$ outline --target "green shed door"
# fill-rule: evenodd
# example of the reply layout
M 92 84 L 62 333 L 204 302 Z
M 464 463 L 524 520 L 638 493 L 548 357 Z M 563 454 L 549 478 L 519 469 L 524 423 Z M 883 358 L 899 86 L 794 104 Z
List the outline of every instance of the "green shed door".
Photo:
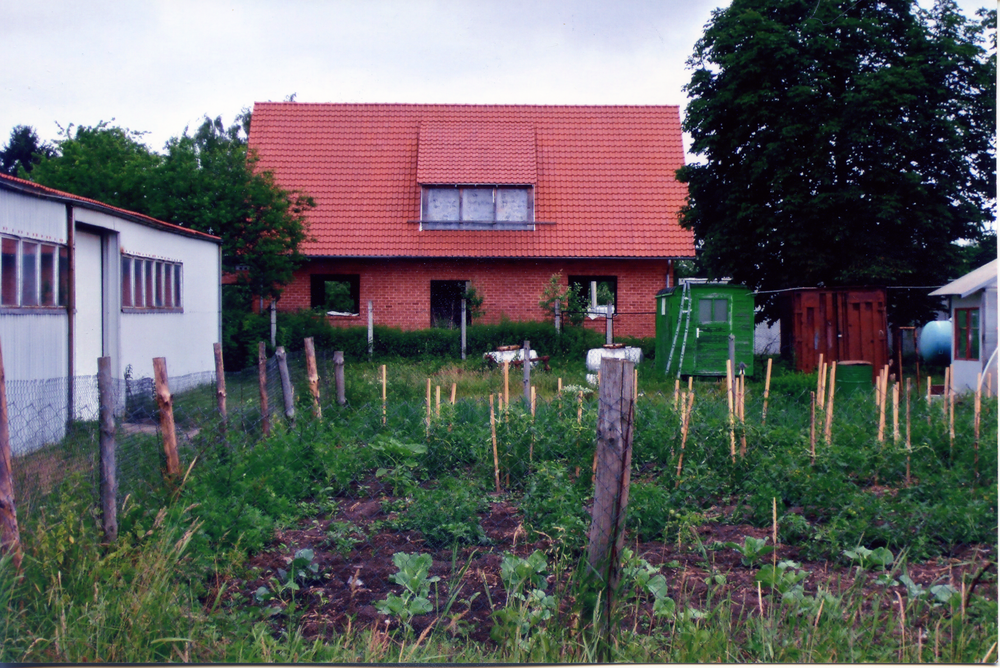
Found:
M 695 352 L 692 373 L 697 375 L 724 374 L 728 352 L 728 338 L 732 330 L 732 299 L 726 294 L 708 294 L 696 298 L 695 314 Z

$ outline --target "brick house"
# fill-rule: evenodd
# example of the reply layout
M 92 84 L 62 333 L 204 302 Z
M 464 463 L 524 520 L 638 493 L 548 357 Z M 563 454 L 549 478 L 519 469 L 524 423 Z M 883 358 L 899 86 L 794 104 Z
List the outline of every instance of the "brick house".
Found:
M 654 336 L 654 294 L 674 283 L 674 260 L 694 257 L 693 234 L 678 225 L 678 213 L 686 200 L 687 188 L 674 177 L 684 160 L 678 106 L 517 106 L 266 103 L 255 104 L 248 143 L 258 153 L 261 168 L 272 171 L 281 186 L 311 194 L 317 206 L 309 215 L 311 241 L 302 250 L 310 259 L 283 291 L 278 310 L 322 308 L 336 325 L 365 326 L 370 299 L 375 323 L 407 329 L 456 324 L 460 295 L 469 284 L 484 298 L 482 322 L 543 320 L 538 298 L 553 274 L 581 285 L 595 307 L 614 298 L 616 335 Z M 588 325 L 603 328 L 603 319 Z

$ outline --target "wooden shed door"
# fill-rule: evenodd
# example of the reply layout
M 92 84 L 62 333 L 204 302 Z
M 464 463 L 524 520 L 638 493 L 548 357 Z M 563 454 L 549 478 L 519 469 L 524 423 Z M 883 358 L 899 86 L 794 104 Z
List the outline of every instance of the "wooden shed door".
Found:
M 732 330 L 732 308 L 731 299 L 725 295 L 706 295 L 696 298 L 693 312 L 696 338 L 692 373 L 697 375 L 724 373 L 728 354 L 728 338 Z
M 877 372 L 888 362 L 887 341 L 887 322 L 884 301 L 878 293 L 847 292 L 839 294 L 840 301 L 840 360 L 864 360 L 872 363 L 873 372 Z

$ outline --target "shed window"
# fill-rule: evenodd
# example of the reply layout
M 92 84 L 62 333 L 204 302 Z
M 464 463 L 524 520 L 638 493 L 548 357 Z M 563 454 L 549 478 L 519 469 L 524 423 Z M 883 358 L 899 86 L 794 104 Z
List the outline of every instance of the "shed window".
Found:
M 0 238 L 0 305 L 7 307 L 57 307 L 65 305 L 68 291 L 68 251 L 64 246 L 32 240 L 5 236 Z
M 724 298 L 702 298 L 699 302 L 699 322 L 702 324 L 721 323 L 728 322 L 728 299 Z
M 122 308 L 131 310 L 158 311 L 180 310 L 182 306 L 181 287 L 182 263 L 137 257 L 123 254 L 121 260 Z
M 955 352 L 954 359 L 959 360 L 979 360 L 979 308 L 962 308 L 955 310 Z
M 531 186 L 471 186 L 427 186 L 423 187 L 421 223 L 424 229 L 533 229 L 534 216 Z
M 311 307 L 324 313 L 340 316 L 351 316 L 360 314 L 360 277 L 356 274 L 312 274 L 310 278 L 311 286 Z

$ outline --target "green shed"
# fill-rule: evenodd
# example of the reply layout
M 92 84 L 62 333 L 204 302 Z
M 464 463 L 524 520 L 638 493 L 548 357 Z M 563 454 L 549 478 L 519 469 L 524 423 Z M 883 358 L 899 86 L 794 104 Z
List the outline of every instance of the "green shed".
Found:
M 687 280 L 677 287 L 665 289 L 656 294 L 656 336 L 655 361 L 668 375 L 725 376 L 726 362 L 729 356 L 729 335 L 735 335 L 735 357 L 738 370 L 740 363 L 745 364 L 745 375 L 753 375 L 754 325 L 754 295 L 746 286 L 717 282 L 699 282 Z

